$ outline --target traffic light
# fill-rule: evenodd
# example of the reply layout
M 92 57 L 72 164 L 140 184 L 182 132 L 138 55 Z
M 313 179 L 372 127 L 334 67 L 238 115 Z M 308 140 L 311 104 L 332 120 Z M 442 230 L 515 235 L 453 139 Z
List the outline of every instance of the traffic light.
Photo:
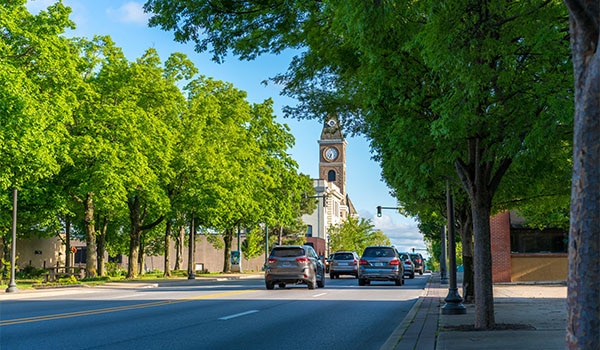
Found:
M 377 206 L 377 217 L 381 217 L 382 215 L 382 208 L 381 206 Z

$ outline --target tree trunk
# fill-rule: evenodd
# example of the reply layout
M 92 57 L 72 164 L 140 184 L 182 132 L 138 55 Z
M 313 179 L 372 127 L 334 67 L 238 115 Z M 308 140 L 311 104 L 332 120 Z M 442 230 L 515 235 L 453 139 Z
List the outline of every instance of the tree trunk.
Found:
M 86 251 L 86 278 L 92 278 L 97 276 L 96 262 L 97 258 L 96 235 L 95 231 L 93 193 L 88 193 L 83 203 L 84 207 L 84 220 L 87 250 Z
M 141 224 L 140 222 L 141 216 L 139 198 L 135 196 L 129 199 L 128 202 L 130 221 L 130 242 L 128 262 L 128 271 L 127 278 L 133 278 L 137 277 L 138 271 L 139 248 L 140 244 L 141 236 L 141 229 L 140 231 Z
M 570 34 L 574 72 L 575 100 L 572 191 L 570 217 L 567 308 L 567 328 L 566 341 L 568 349 L 596 349 L 600 343 L 600 164 L 600 22 L 600 1 L 564 0 L 570 12 Z
M 149 230 L 159 224 L 164 220 L 164 216 L 160 216 L 158 219 L 151 223 L 146 225 L 143 224 L 147 215 L 147 210 L 145 207 L 142 211 L 142 206 L 138 196 L 134 195 L 128 199 L 128 205 L 130 220 L 130 241 L 128 263 L 128 271 L 127 278 L 136 278 L 139 267 L 138 263 L 139 257 L 139 251 L 142 235 L 145 230 Z
M 138 273 L 139 275 L 143 275 L 146 271 L 145 270 L 145 232 L 141 231 L 143 232 L 140 232 L 140 245 L 138 255 L 138 268 L 139 266 Z
M 195 275 L 195 246 L 196 248 L 195 239 L 195 216 L 192 212 L 190 226 L 190 230 L 188 249 L 188 278 Z
M 171 275 L 170 264 L 170 236 L 171 226 L 172 224 L 170 220 L 166 222 L 164 246 L 165 250 L 164 257 L 164 276 L 166 277 L 170 277 Z
M 71 222 L 69 217 L 65 217 L 65 267 L 68 268 L 72 267 L 73 263 L 71 258 L 72 256 L 70 240 L 71 234 Z
M 478 329 L 491 329 L 495 327 L 493 290 L 490 228 L 491 202 L 483 198 L 476 198 L 475 203 L 472 203 L 474 239 L 474 272 L 475 328 Z
M 105 265 L 104 257 L 106 249 L 105 244 L 106 240 L 106 236 L 108 224 L 108 219 L 105 215 L 102 221 L 102 225 L 100 228 L 100 233 L 98 236 L 97 254 L 97 258 L 98 276 L 104 276 L 105 274 L 104 264 Z
M 231 267 L 230 260 L 231 250 L 233 238 L 233 229 L 226 229 L 223 238 L 225 244 L 224 251 L 224 260 L 223 271 L 224 273 L 231 272 Z
M 140 237 L 139 226 L 132 224 L 130 230 L 130 242 L 128 262 L 128 271 L 127 278 L 133 278 L 137 277 L 138 265 L 138 259 L 139 245 Z
M 7 232 L 6 234 L 2 236 L 2 245 L 3 249 L 2 256 L 4 261 L 10 262 L 11 260 L 11 245 L 8 239 L 7 240 L 9 233 Z M 10 266 L 3 263 L 2 266 L 2 280 L 4 280 L 8 279 L 10 268 Z
M 278 232 L 277 236 L 278 238 L 277 243 L 278 245 L 282 245 L 283 239 L 283 230 L 282 226 L 280 226 L 277 228 Z
M 183 260 L 183 250 L 185 239 L 185 226 L 181 225 L 179 228 L 178 236 L 177 236 L 175 244 L 176 244 L 176 260 L 174 269 L 177 270 L 182 270 Z
M 502 178 L 512 162 L 512 158 L 499 161 L 497 166 L 493 161 L 487 162 L 482 160 L 486 150 L 481 145 L 478 138 L 470 138 L 468 142 L 468 160 L 465 164 L 460 158 L 455 163 L 458 175 L 469 197 L 472 215 L 474 244 L 474 271 L 475 321 L 474 325 L 476 329 L 493 329 L 495 326 L 492 271 L 490 219 L 493 196 Z

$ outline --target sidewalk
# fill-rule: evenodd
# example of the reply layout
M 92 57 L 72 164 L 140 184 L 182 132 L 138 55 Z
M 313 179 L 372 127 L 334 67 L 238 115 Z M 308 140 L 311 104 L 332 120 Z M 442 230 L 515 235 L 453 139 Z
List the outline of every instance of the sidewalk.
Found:
M 566 320 L 566 300 L 567 288 L 564 284 L 541 283 L 510 283 L 494 285 L 494 300 L 495 322 L 499 329 L 487 331 L 463 330 L 474 325 L 475 306 L 471 304 L 464 304 L 467 310 L 466 315 L 443 315 L 440 308 L 445 304 L 444 299 L 448 293 L 448 284 L 440 285 L 440 274 L 433 274 L 425 291 L 425 295 L 418 300 L 409 313 L 381 349 L 453 350 L 482 349 L 488 350 L 503 349 L 541 349 L 548 350 L 565 348 Z M 458 289 L 462 296 L 462 289 L 460 283 Z

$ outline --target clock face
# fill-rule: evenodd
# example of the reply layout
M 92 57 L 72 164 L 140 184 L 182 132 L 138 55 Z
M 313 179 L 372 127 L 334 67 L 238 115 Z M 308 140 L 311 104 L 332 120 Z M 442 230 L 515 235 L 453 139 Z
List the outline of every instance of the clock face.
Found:
M 325 157 L 329 160 L 335 160 L 338 156 L 338 151 L 336 148 L 330 147 L 331 148 L 327 148 L 325 152 Z
M 331 127 L 335 126 L 336 124 L 335 120 L 331 119 L 332 120 L 329 120 L 327 124 Z

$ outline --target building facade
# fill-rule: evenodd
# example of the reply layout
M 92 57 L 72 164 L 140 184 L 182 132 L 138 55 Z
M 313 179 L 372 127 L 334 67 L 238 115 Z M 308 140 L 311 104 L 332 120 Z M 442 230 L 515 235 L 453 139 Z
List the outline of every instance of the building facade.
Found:
M 507 211 L 490 218 L 491 240 L 492 270 L 493 282 L 549 281 L 566 281 L 568 269 L 568 231 L 550 228 L 541 230 L 528 227 L 522 218 L 512 212 Z
M 357 216 L 357 213 L 346 191 L 346 148 L 347 142 L 344 138 L 342 128 L 336 118 L 330 118 L 324 123 L 318 143 L 319 179 L 312 179 L 315 191 L 315 196 L 318 200 L 317 208 L 312 214 L 303 216 L 302 220 L 307 226 L 306 238 L 308 243 L 313 245 L 319 255 L 328 256 L 330 252 L 329 245 L 328 228 L 334 225 L 339 225 L 350 216 Z

